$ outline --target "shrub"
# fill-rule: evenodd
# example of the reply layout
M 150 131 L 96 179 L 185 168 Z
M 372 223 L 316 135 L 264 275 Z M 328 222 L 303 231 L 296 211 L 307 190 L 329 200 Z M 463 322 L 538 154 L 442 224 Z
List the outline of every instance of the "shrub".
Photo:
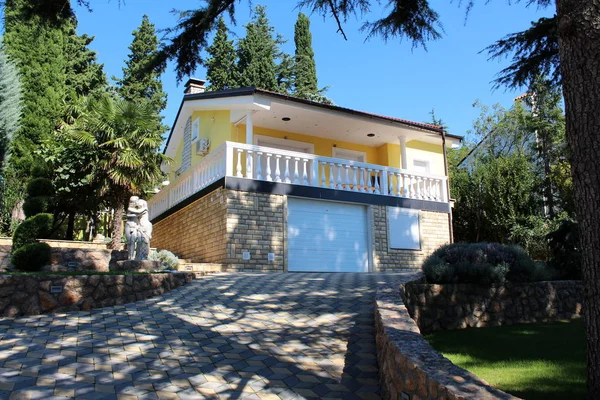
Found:
M 458 243 L 443 246 L 435 251 L 425 260 L 422 268 L 429 283 L 473 283 L 482 284 L 503 283 L 507 280 L 514 281 L 531 281 L 535 279 L 537 270 L 533 261 L 522 248 L 513 245 L 509 246 L 496 243 Z
M 11 261 L 16 268 L 22 271 L 33 272 L 40 271 L 43 266 L 49 264 L 51 259 L 51 249 L 49 245 L 45 243 L 29 243 L 19 248 L 12 253 Z
M 582 279 L 582 273 L 581 267 L 582 261 L 582 255 L 581 251 L 578 224 L 570 220 L 564 220 L 555 231 L 551 232 L 547 236 L 551 253 L 551 257 L 548 263 L 550 267 L 557 271 L 557 277 L 561 279 Z
M 39 196 L 35 197 L 31 197 L 26 200 L 23 204 L 23 210 L 25 214 L 28 218 L 34 216 L 38 214 L 45 213 L 50 210 L 51 201 L 51 197 L 47 196 Z
M 17 250 L 21 247 L 28 244 L 35 243 L 37 238 L 45 238 L 51 233 L 53 222 L 53 216 L 50 214 L 38 214 L 29 218 L 28 218 L 19 225 L 16 229 L 13 236 L 13 249 Z
M 175 270 L 179 263 L 179 259 L 172 252 L 165 250 L 158 251 L 160 252 L 152 251 L 149 255 L 149 260 L 155 261 L 159 261 L 163 270 Z
M 49 179 L 43 178 L 34 178 L 28 182 L 26 190 L 29 197 L 46 196 L 53 196 L 54 190 L 52 183 Z

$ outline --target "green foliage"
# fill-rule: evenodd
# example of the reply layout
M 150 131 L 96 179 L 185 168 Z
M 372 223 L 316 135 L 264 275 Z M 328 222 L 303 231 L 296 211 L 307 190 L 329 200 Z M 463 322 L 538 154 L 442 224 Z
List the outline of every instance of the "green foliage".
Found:
M 36 240 L 42 238 L 46 238 L 51 234 L 54 220 L 51 214 L 42 213 L 29 218 L 28 218 L 19 225 L 15 231 L 13 237 L 13 249 L 18 249 L 27 244 L 36 243 Z
M 175 270 L 179 264 L 179 260 L 177 256 L 175 256 L 172 252 L 165 250 L 155 251 L 150 252 L 149 256 L 149 260 L 155 261 L 159 261 L 163 270 Z
M 20 271 L 33 272 L 40 271 L 42 267 L 50 263 L 51 257 L 51 247 L 46 243 L 30 243 L 18 248 L 11 254 L 11 263 Z
M 533 281 L 536 276 L 536 267 L 533 261 L 522 248 L 515 246 L 508 246 L 497 243 L 458 243 L 443 246 L 432 253 L 425 261 L 422 268 L 429 283 L 474 283 L 481 284 L 504 283 L 507 279 L 514 282 Z
M 254 15 L 252 21 L 245 26 L 246 30 L 246 36 L 239 41 L 237 50 L 238 56 L 238 70 L 240 74 L 238 84 L 243 87 L 248 86 L 255 86 L 264 89 L 274 91 L 278 91 L 279 87 L 277 79 L 277 66 L 276 61 L 280 54 L 279 46 L 282 42 L 281 38 L 275 36 L 274 29 L 270 24 L 266 14 L 266 7 L 258 5 L 254 9 Z
M 94 153 L 94 159 L 85 170 L 99 186 L 99 193 L 105 201 L 121 213 L 126 199 L 133 194 L 140 194 L 163 178 L 163 174 L 160 168 L 161 162 L 170 160 L 158 152 L 162 142 L 161 134 L 155 128 L 155 111 L 149 103 L 133 103 L 103 95 L 101 99 L 89 101 L 85 112 L 68 132 L 72 139 L 89 147 Z M 118 246 L 120 242 L 121 222 L 116 216 L 114 220 L 113 245 Z
M 22 186 L 16 182 L 18 179 L 12 174 L 6 173 L 4 174 L 0 174 L 0 236 L 12 236 L 12 235 L 18 224 L 18 220 L 13 217 L 13 211 L 23 196 L 21 192 Z
M 65 111 L 66 81 L 65 74 L 68 62 L 64 49 L 66 38 L 73 16 L 69 3 L 59 8 L 50 7 L 57 14 L 40 16 L 36 11 L 47 2 L 43 0 L 10 0 L 5 2 L 4 11 L 5 31 L 3 39 L 6 53 L 16 63 L 19 70 L 23 96 L 23 112 L 19 129 L 14 135 L 11 147 L 11 165 L 19 176 L 26 176 L 34 159 L 34 152 L 44 138 L 49 138 Z
M 233 42 L 228 39 L 228 30 L 223 18 L 219 18 L 217 22 L 217 28 L 215 37 L 211 45 L 206 49 L 209 56 L 206 61 L 207 72 L 206 76 L 209 83 L 208 90 L 221 90 L 229 88 L 235 88 L 239 86 L 238 82 L 237 57 Z
M 48 196 L 37 196 L 26 199 L 23 205 L 23 210 L 26 217 L 31 217 L 37 214 L 46 213 L 52 209 L 52 198 Z
M 4 45 L 0 45 L 0 174 L 9 155 L 10 143 L 15 133 L 19 128 L 19 122 L 22 111 L 22 102 L 21 85 L 16 65 L 10 60 L 5 51 Z
M 153 66 L 159 50 L 159 43 L 155 27 L 149 20 L 148 16 L 144 14 L 141 25 L 133 33 L 133 41 L 129 48 L 130 52 L 123 73 L 123 78 L 116 81 L 118 94 L 126 101 L 139 104 L 148 102 L 155 114 L 150 117 L 155 121 L 157 133 L 163 134 L 168 128 L 161 123 L 162 119 L 160 113 L 165 109 L 167 102 L 167 96 L 163 89 L 161 76 L 165 70 L 164 66 Z
M 556 270 L 560 278 L 565 279 L 582 279 L 582 253 L 579 234 L 579 226 L 577 222 L 570 220 L 564 220 L 557 229 L 551 232 L 547 236 L 552 256 L 549 261 L 549 266 Z
M 318 93 L 318 88 L 316 68 L 314 57 L 314 52 L 312 48 L 312 36 L 310 32 L 310 20 L 305 14 L 299 13 L 295 26 L 294 40 L 295 44 L 294 83 L 295 85 L 294 96 L 306 99 L 308 95 Z
M 551 76 L 553 85 L 559 84 L 561 79 L 559 64 L 558 21 L 557 15 L 550 18 L 542 17 L 537 21 L 531 22 L 531 27 L 527 30 L 507 35 L 484 49 L 488 54 L 490 59 L 504 59 L 512 55 L 512 63 L 501 71 L 495 81 L 496 87 L 505 86 L 516 88 L 530 85 L 540 76 Z
M 54 189 L 52 183 L 49 179 L 43 178 L 34 178 L 29 181 L 27 185 L 26 192 L 29 197 L 46 196 L 50 196 L 54 194 Z

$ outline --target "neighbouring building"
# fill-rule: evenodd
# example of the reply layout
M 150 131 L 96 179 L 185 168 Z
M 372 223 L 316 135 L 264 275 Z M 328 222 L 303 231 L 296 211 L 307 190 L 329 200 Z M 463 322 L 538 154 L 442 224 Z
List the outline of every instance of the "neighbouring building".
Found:
M 441 127 L 308 101 L 252 87 L 209 92 L 204 92 L 204 81 L 192 78 L 186 85 L 186 91 L 164 151 L 174 162 L 163 167 L 171 182 L 149 200 L 150 217 L 154 225 L 152 247 L 169 250 L 181 257 L 195 262 L 218 263 L 233 271 L 343 271 L 368 272 L 420 267 L 423 258 L 436 248 L 450 241 L 450 206 L 444 146 L 457 146 L 462 138 L 444 133 Z

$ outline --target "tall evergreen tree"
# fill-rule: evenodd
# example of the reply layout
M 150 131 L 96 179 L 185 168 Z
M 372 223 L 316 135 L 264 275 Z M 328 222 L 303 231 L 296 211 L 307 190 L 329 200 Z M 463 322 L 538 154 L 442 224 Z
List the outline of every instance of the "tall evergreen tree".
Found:
M 295 28 L 294 40 L 296 49 L 295 52 L 294 77 L 295 89 L 295 96 L 306 99 L 309 94 L 315 94 L 319 93 L 317 80 L 316 67 L 312 45 L 312 36 L 310 32 L 310 20 L 305 14 L 299 13 Z
M 2 175 L 2 171 L 6 160 L 9 154 L 9 148 L 10 142 L 13 136 L 18 129 L 22 110 L 22 106 L 21 101 L 22 97 L 20 80 L 16 66 L 8 57 L 5 52 L 4 46 L 0 45 L 0 175 Z
M 212 44 L 206 49 L 209 56 L 206 61 L 207 71 L 207 79 L 209 83 L 208 90 L 219 90 L 238 87 L 237 57 L 233 42 L 229 40 L 226 25 L 223 18 L 219 18 L 217 25 L 217 29 L 215 37 Z
M 144 14 L 141 25 L 133 32 L 133 41 L 129 48 L 130 51 L 126 65 L 123 69 L 123 78 L 117 80 L 118 93 L 126 101 L 138 104 L 145 102 L 150 104 L 156 115 L 156 130 L 162 134 L 166 129 L 161 123 L 162 119 L 160 113 L 165 109 L 167 101 L 167 96 L 163 89 L 161 80 L 161 76 L 165 69 L 164 65 L 151 67 L 154 65 L 157 56 L 160 43 L 156 34 L 155 26 L 149 20 L 148 16 Z
M 57 8 L 53 7 L 48 15 L 40 15 L 37 10 L 49 2 L 42 0 L 7 0 L 4 5 L 5 27 L 4 41 L 6 52 L 16 63 L 19 69 L 23 91 L 23 112 L 20 129 L 15 133 L 11 148 L 12 155 L 11 166 L 18 176 L 27 176 L 35 158 L 35 151 L 44 139 L 50 138 L 65 110 L 66 81 L 65 74 L 68 62 L 64 49 L 68 28 L 74 16 L 68 2 Z
M 280 42 L 274 34 L 274 29 L 269 23 L 266 13 L 266 7 L 258 5 L 254 10 L 254 16 L 251 22 L 246 25 L 246 36 L 239 41 L 238 46 L 238 69 L 240 73 L 239 86 L 256 86 L 267 90 L 278 91 L 279 87 L 277 79 L 277 65 L 276 60 L 280 53 L 279 47 Z

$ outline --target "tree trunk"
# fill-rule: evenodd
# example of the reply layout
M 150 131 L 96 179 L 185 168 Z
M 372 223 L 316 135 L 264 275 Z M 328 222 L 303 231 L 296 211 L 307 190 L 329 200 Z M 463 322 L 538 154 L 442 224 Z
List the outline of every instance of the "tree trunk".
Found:
M 124 202 L 120 198 L 115 204 L 113 219 L 112 221 L 111 248 L 117 250 L 121 250 L 123 246 L 121 245 L 122 232 L 123 228 L 122 223 L 124 212 Z
M 571 152 L 572 175 L 580 230 L 583 259 L 582 267 L 584 296 L 584 316 L 587 334 L 588 384 L 590 398 L 600 398 L 600 111 L 600 7 L 596 0 L 556 0 L 558 20 L 558 32 L 566 116 L 566 133 Z
M 73 240 L 74 234 L 74 225 L 76 214 L 75 210 L 69 213 L 68 217 L 66 233 L 66 240 Z

